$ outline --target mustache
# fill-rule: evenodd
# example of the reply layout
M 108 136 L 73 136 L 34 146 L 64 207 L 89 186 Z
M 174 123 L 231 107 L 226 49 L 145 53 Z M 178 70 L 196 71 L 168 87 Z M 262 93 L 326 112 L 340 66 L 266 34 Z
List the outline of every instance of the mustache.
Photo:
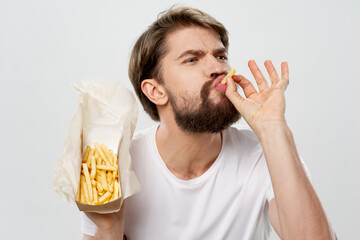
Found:
M 210 81 L 211 81 L 212 84 L 216 79 L 218 77 L 221 75 L 225 75 L 225 76 L 229 73 L 227 72 L 223 71 L 225 72 L 219 73 L 221 74 L 214 73 Z
M 208 97 L 211 89 L 211 87 L 213 83 L 216 79 L 218 77 L 221 75 L 225 75 L 226 77 L 227 72 L 225 72 L 218 74 L 219 73 L 213 74 L 213 75 L 211 79 L 204 83 L 201 89 L 200 95 L 203 101 Z

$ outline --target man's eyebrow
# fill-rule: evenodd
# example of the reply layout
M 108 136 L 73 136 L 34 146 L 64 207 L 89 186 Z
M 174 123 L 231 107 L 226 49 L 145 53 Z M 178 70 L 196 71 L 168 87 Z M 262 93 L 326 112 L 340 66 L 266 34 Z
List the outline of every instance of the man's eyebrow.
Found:
M 227 53 L 227 49 L 225 48 L 219 48 L 215 50 L 214 49 L 213 54 L 220 54 Z
M 204 55 L 204 52 L 201 50 L 195 50 L 189 49 L 191 50 L 187 50 L 180 54 L 180 56 L 176 59 L 180 59 L 186 56 L 190 55 L 195 56 L 199 56 Z
M 189 49 L 191 50 L 187 50 L 180 54 L 180 56 L 176 59 L 180 59 L 184 57 L 189 55 L 196 56 L 201 56 L 205 54 L 205 52 L 201 50 L 197 50 Z M 213 51 L 213 54 L 218 55 L 216 54 L 220 54 L 227 53 L 227 49 L 225 48 L 218 48 Z

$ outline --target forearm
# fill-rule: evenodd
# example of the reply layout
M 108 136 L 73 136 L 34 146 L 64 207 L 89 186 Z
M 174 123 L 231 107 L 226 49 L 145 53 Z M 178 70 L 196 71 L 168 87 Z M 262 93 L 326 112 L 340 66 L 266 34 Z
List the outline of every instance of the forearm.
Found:
M 94 240 L 98 239 L 105 240 L 122 240 L 124 236 L 124 224 L 125 218 L 124 220 L 125 200 L 121 207 L 120 211 L 114 213 L 104 214 L 95 213 L 89 212 L 84 213 L 97 225 L 97 230 L 94 237 L 83 234 L 83 240 Z
M 107 229 L 98 229 L 98 230 L 95 235 L 95 240 L 99 239 L 104 240 L 122 240 L 124 235 L 123 233 L 124 229 L 123 228 L 123 224 L 120 226 L 115 226 L 111 228 Z
M 261 142 L 269 170 L 273 186 L 278 213 L 279 221 L 283 239 L 332 239 L 333 232 L 330 227 L 323 209 L 319 200 L 302 166 L 295 144 L 292 134 L 290 130 L 285 123 L 277 123 L 266 126 L 259 137 Z

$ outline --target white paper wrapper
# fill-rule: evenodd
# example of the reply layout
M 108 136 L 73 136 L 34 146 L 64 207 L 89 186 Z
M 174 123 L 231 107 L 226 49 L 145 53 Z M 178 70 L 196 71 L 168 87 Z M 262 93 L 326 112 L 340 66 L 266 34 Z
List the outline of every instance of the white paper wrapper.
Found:
M 80 177 L 81 163 L 82 155 L 87 145 L 92 145 L 96 142 L 104 144 L 118 154 L 120 180 L 121 186 L 121 201 L 141 190 L 140 184 L 133 171 L 131 165 L 131 159 L 129 151 L 132 136 L 136 126 L 137 116 L 137 105 L 133 94 L 119 83 L 109 82 L 101 80 L 82 80 L 83 90 L 73 85 L 79 96 L 79 102 L 76 112 L 71 120 L 64 146 L 64 151 L 57 164 L 53 178 L 53 188 L 57 192 L 69 202 L 75 206 L 75 198 Z M 101 210 L 97 212 L 114 212 L 114 210 Z

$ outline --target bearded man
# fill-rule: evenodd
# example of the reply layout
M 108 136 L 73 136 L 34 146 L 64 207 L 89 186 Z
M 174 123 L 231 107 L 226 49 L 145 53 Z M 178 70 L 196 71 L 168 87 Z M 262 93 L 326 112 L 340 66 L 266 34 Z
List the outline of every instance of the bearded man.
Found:
M 231 68 L 228 61 L 228 35 L 224 26 L 206 13 L 193 8 L 177 7 L 164 12 L 140 37 L 133 48 L 129 66 L 129 76 L 142 105 L 151 118 L 160 123 L 156 126 L 135 134 L 130 151 L 134 170 L 142 186 L 142 191 L 129 198 L 118 213 L 106 214 L 87 213 L 83 217 L 84 239 L 121 239 L 125 236 L 129 239 L 246 239 L 267 239 L 272 225 L 281 239 L 336 239 L 335 235 L 330 226 L 320 202 L 309 180 L 307 171 L 297 152 L 293 137 L 284 117 L 285 105 L 284 92 L 290 80 L 287 62 L 281 63 L 281 76 L 279 77 L 271 61 L 266 61 L 265 65 L 271 81 L 270 86 L 253 59 L 249 63 L 249 67 L 256 81 L 259 91 L 244 76 L 236 75 L 226 79 L 227 85 L 220 83 Z M 251 129 L 231 127 L 241 116 L 246 120 Z M 236 84 L 244 90 L 245 98 L 238 94 Z

